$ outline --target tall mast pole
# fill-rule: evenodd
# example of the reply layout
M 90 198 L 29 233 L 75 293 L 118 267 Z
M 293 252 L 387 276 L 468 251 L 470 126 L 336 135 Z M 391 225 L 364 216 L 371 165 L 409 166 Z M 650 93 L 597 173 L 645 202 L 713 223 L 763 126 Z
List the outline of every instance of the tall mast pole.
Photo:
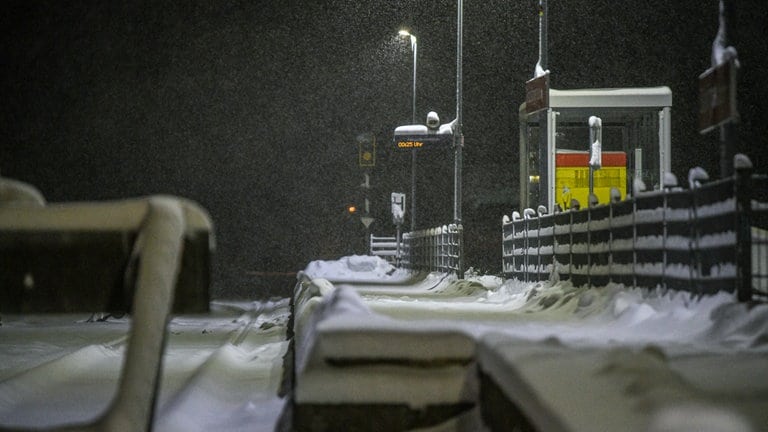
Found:
M 550 189 L 548 172 L 555 168 L 548 166 L 549 157 L 548 140 L 549 133 L 548 128 L 548 114 L 549 110 L 542 110 L 539 114 L 539 144 L 538 155 L 539 197 L 539 203 L 548 206 L 551 197 L 548 196 Z M 538 66 L 545 72 L 548 68 L 548 11 L 547 0 L 539 0 L 539 59 Z
M 462 151 L 464 143 L 462 132 L 462 82 L 463 32 L 463 0 L 458 0 L 457 35 L 457 60 L 456 93 L 456 127 L 454 131 L 454 145 L 455 153 L 454 176 L 454 223 L 460 224 L 462 219 L 461 210 L 462 191 L 461 189 Z

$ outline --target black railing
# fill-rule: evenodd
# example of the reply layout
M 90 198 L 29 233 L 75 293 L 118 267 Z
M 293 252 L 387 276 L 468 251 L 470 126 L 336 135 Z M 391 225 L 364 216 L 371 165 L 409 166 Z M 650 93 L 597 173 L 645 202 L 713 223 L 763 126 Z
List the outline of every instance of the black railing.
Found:
M 503 269 L 505 277 L 528 281 L 546 280 L 553 278 L 572 281 L 574 285 L 604 286 L 611 282 L 640 287 L 685 290 L 697 293 L 712 293 L 721 290 L 738 293 L 739 299 L 743 301 L 761 297 L 768 298 L 768 176 L 751 174 L 751 164 L 741 164 L 732 178 L 701 184 L 691 177 L 691 189 L 673 188 L 637 194 L 627 200 L 553 214 L 545 214 L 528 209 L 520 216 L 516 211 L 512 221 L 505 217 L 503 225 Z
M 463 227 L 459 224 L 453 224 L 440 227 L 404 233 L 402 241 L 402 253 L 401 266 L 412 270 L 437 271 L 460 275 L 463 267 L 462 260 Z

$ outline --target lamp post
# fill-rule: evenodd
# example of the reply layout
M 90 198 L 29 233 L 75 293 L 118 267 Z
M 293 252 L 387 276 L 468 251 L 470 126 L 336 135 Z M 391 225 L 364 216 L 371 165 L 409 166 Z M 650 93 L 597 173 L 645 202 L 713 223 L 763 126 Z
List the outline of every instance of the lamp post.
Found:
M 416 124 L 416 93 L 417 71 L 417 38 L 412 34 L 406 30 L 400 30 L 398 34 L 402 37 L 408 37 L 410 40 L 413 53 L 413 67 L 412 100 L 412 124 Z M 412 152 L 411 193 L 411 231 L 415 231 L 416 187 L 416 162 L 417 156 L 415 148 Z
M 454 166 L 454 224 L 461 224 L 462 218 L 462 175 L 464 138 L 462 133 L 463 113 L 463 9 L 463 0 L 458 0 L 457 11 L 457 51 L 456 84 L 456 124 L 454 132 L 454 147 L 455 151 Z M 459 277 L 463 277 L 463 269 L 459 269 Z M 459 254 L 463 254 L 463 249 Z

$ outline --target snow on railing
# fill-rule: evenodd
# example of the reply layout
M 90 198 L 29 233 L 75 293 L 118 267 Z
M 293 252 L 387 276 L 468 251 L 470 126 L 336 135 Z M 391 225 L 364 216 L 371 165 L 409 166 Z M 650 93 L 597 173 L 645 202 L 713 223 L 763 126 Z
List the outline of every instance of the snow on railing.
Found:
M 553 279 L 570 280 L 576 285 L 604 286 L 612 282 L 632 286 L 684 290 L 700 293 L 711 293 L 721 290 L 736 292 L 741 301 L 768 295 L 768 176 L 752 176 L 751 164 L 737 167 L 734 177 L 707 183 L 691 182 L 692 188 L 686 190 L 669 186 L 663 190 L 637 193 L 627 200 L 548 215 L 527 209 L 522 217 L 515 211 L 512 220 L 505 216 L 502 226 L 503 236 L 503 270 L 506 277 L 526 281 L 535 281 Z
M 751 210 L 749 217 L 750 223 L 749 227 L 750 231 L 749 235 L 751 242 L 751 252 L 750 261 L 753 295 L 759 296 L 763 298 L 768 298 L 768 175 L 758 175 L 751 178 L 752 184 L 751 195 L 744 198 L 750 204 L 743 204 Z
M 436 271 L 460 274 L 462 270 L 462 256 L 463 228 L 461 224 L 451 224 L 433 228 L 404 233 L 403 236 L 401 266 L 413 270 Z

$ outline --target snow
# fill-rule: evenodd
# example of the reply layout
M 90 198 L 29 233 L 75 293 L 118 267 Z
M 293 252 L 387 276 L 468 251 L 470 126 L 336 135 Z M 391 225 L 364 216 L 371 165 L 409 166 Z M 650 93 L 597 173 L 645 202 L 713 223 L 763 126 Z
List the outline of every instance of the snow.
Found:
M 712 44 L 711 59 L 711 64 L 712 68 L 729 61 L 733 59 L 737 67 L 739 67 L 738 54 L 736 49 L 732 46 L 726 46 L 726 33 L 727 35 L 726 20 L 724 14 L 724 5 L 723 0 L 720 0 L 719 5 L 719 25 L 717 33 Z
M 695 411 L 728 430 L 756 430 L 768 420 L 768 305 L 744 305 L 727 293 L 699 296 L 684 292 L 638 289 L 612 284 L 603 288 L 574 287 L 568 281 L 527 283 L 468 273 L 463 280 L 447 274 L 432 273 L 409 283 L 371 284 L 371 275 L 364 268 L 380 273 L 381 259 L 374 257 L 354 257 L 354 273 L 348 259 L 310 263 L 307 269 L 322 275 L 344 274 L 344 283 L 333 284 L 323 279 L 324 293 L 315 305 L 316 315 L 314 334 L 296 345 L 313 344 L 304 354 L 309 358 L 297 375 L 298 402 L 377 403 L 405 402 L 415 407 L 440 403 L 457 403 L 475 397 L 479 387 L 472 369 L 477 367 L 491 374 L 507 395 L 532 413 L 534 423 L 543 430 L 610 430 L 696 430 L 697 421 L 687 418 Z M 425 387 L 409 385 L 417 368 Z M 436 375 L 442 378 L 442 387 L 433 381 Z M 298 330 L 309 321 L 297 322 Z M 357 367 L 344 368 L 345 362 Z M 712 269 L 720 274 L 727 269 Z
M 703 297 L 683 292 L 639 289 L 613 284 L 603 288 L 575 287 L 567 281 L 527 283 L 468 271 L 463 279 L 444 273 L 413 273 L 397 268 L 378 257 L 350 256 L 335 260 L 310 262 L 300 275 L 295 300 L 296 403 L 405 403 L 416 409 L 437 404 L 478 403 L 481 388 L 476 370 L 489 374 L 508 398 L 524 408 L 541 430 L 623 430 L 682 431 L 699 429 L 702 423 L 736 431 L 756 431 L 768 421 L 768 305 L 745 305 L 726 292 Z M 211 314 L 175 316 L 170 323 L 155 424 L 156 431 L 197 430 L 274 430 L 286 400 L 278 394 L 283 370 L 282 358 L 287 349 L 288 298 L 275 302 L 213 302 Z M 88 323 L 83 315 L 4 315 L 0 335 L 0 426 L 42 428 L 95 419 L 108 407 L 118 385 L 130 317 Z M 477 408 L 430 430 L 481 430 Z
M 426 125 L 414 124 L 416 125 L 404 125 L 396 127 L 394 134 L 395 136 L 406 135 L 425 135 L 429 133 L 429 131 Z
M 410 272 L 404 269 L 399 269 L 394 267 L 383 259 L 373 259 L 369 256 L 352 255 L 340 258 L 339 260 L 329 261 L 312 261 L 303 271 L 309 278 L 323 278 L 335 281 L 351 280 L 357 282 L 404 282 L 410 279 L 412 276 Z
M 277 395 L 282 375 L 282 357 L 287 350 L 285 331 L 289 315 L 287 298 L 278 302 L 213 302 L 211 314 L 176 316 L 170 321 L 154 431 L 245 431 L 273 431 L 285 401 Z M 87 322 L 84 315 L 5 315 L 0 331 L 0 427 L 41 428 L 96 419 L 108 407 L 116 391 L 126 347 L 126 338 L 131 322 L 129 318 L 111 319 L 101 322 Z
M 540 61 L 537 61 L 536 66 L 535 64 L 534 78 L 538 78 L 545 75 L 550 73 L 549 69 L 545 70 L 543 69 L 540 63 Z
M 45 199 L 40 191 L 30 184 L 12 179 L 0 177 L 0 206 L 8 207 L 9 206 L 44 206 L 46 203 Z
M 0 219 L 0 228 L 19 230 L 40 230 L 103 231 L 136 230 L 149 210 L 150 202 L 154 199 L 178 201 L 182 208 L 185 224 L 185 234 L 189 235 L 198 231 L 209 232 L 212 249 L 214 245 L 214 233 L 212 219 L 206 210 L 196 202 L 182 198 L 159 195 L 139 198 L 112 201 L 72 202 L 43 205 L 4 203 L 0 191 L 0 206 L 4 207 Z M 0 179 L 0 188 L 4 187 L 6 179 Z
M 454 121 L 440 125 L 437 132 L 438 135 L 449 134 L 453 134 L 455 130 L 457 123 L 457 119 L 452 120 Z

